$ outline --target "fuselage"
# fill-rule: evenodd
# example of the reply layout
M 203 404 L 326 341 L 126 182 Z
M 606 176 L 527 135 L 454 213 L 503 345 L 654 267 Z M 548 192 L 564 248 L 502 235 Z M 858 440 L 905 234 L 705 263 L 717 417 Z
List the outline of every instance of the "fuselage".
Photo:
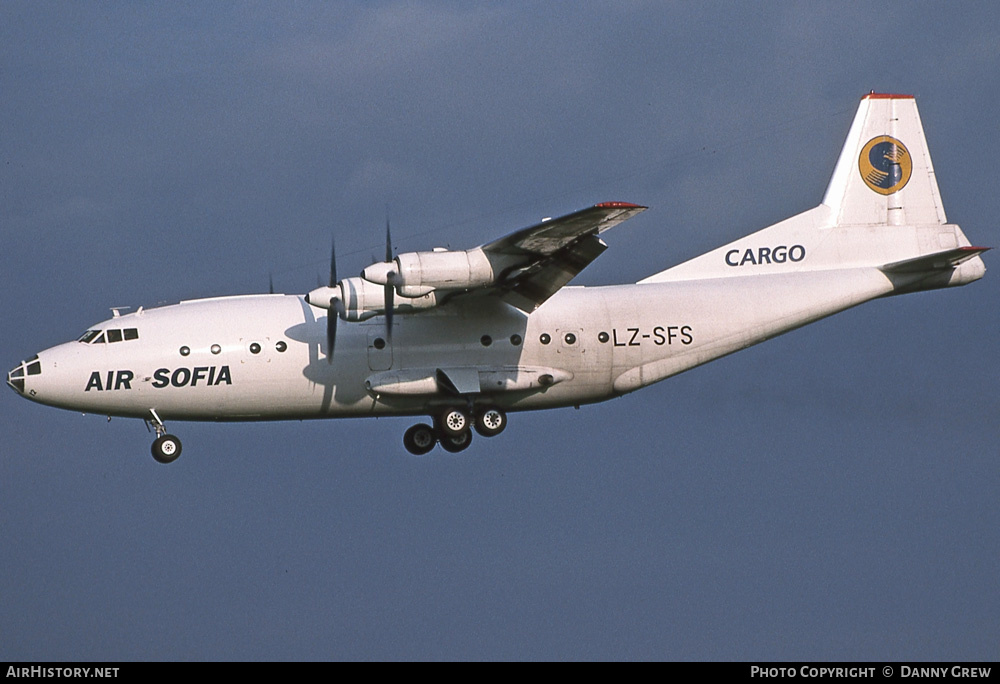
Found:
M 92 327 L 89 341 L 72 341 L 43 351 L 22 366 L 20 393 L 33 401 L 87 413 L 148 418 L 152 409 L 164 420 L 266 420 L 431 414 L 446 405 L 463 405 L 470 400 L 442 390 L 433 381 L 438 371 L 479 382 L 473 401 L 513 411 L 593 403 L 626 393 L 892 290 L 891 281 L 875 268 L 694 281 L 563 289 L 532 314 L 526 314 L 493 297 L 465 298 L 427 312 L 396 316 L 390 337 L 382 317 L 341 326 L 333 359 L 326 357 L 326 311 L 307 304 L 301 295 L 252 295 L 195 300 L 114 317 Z
M 428 414 L 432 424 L 416 423 L 402 436 L 406 450 L 423 455 L 436 445 L 455 453 L 470 446 L 472 431 L 489 438 L 504 431 L 507 412 L 593 403 L 619 396 L 877 297 L 968 284 L 984 276 L 983 247 L 973 246 L 959 227 L 947 220 L 916 105 L 911 96 L 870 93 L 863 98 L 821 204 L 630 285 L 584 288 L 567 284 L 608 247 L 599 235 L 646 209 L 628 202 L 605 202 L 528 227 L 471 250 L 393 253 L 387 225 L 385 259 L 366 268 L 362 276 L 338 281 L 332 247 L 330 283 L 303 296 L 261 295 L 196 300 L 114 317 L 95 326 L 77 341 L 50 348 L 12 369 L 7 384 L 36 402 L 89 413 L 145 418 L 157 430 L 152 455 L 165 464 L 180 455 L 180 440 L 166 433 L 165 420 L 269 420 Z

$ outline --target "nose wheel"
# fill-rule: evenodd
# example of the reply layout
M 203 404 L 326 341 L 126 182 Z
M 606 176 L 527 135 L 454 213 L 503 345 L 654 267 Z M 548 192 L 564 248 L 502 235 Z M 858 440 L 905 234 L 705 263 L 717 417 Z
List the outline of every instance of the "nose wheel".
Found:
M 174 462 L 180 456 L 182 449 L 181 441 L 175 436 L 166 433 L 166 429 L 163 422 L 159 417 L 154 409 L 150 409 L 152 420 L 146 421 L 152 425 L 157 435 L 157 437 L 152 444 L 151 451 L 153 457 L 158 463 L 167 464 Z
M 164 464 L 169 464 L 176 460 L 180 455 L 182 450 L 182 446 L 180 441 L 176 436 L 165 434 L 158 437 L 154 442 L 151 449 L 153 457 L 157 462 Z

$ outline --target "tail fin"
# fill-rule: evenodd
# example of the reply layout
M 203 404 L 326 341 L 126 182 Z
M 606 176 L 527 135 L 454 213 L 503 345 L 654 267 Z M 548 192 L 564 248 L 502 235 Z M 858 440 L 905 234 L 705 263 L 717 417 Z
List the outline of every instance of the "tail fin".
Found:
M 948 224 L 914 97 L 871 93 L 863 97 L 821 205 L 641 281 L 645 283 L 865 267 L 881 269 L 892 281 L 895 292 L 963 284 L 981 278 L 986 269 L 978 255 L 986 248 L 973 248 L 957 224 Z
M 837 225 L 888 225 L 947 224 L 946 217 L 915 100 L 912 96 L 869 93 L 863 98 L 823 201 L 832 211 Z

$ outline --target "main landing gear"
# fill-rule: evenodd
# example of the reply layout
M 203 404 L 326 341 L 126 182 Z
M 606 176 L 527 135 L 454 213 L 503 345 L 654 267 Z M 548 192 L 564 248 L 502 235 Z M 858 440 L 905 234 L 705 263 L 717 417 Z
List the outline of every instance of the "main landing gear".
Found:
M 151 450 L 153 458 L 158 462 L 164 464 L 170 464 L 180 456 L 182 448 L 180 440 L 175 436 L 166 433 L 166 429 L 162 421 L 156 413 L 154 409 L 150 409 L 152 420 L 148 421 L 153 427 L 158 437 L 153 442 Z
M 449 409 L 436 416 L 432 426 L 422 423 L 413 426 L 404 433 L 403 440 L 404 447 L 412 454 L 422 455 L 431 451 L 436 444 L 440 444 L 443 449 L 451 453 L 458 453 L 468 448 L 472 442 L 472 429 L 485 437 L 497 436 L 507 425 L 507 416 L 502 410 L 491 407 L 477 410 L 473 415 L 459 409 Z

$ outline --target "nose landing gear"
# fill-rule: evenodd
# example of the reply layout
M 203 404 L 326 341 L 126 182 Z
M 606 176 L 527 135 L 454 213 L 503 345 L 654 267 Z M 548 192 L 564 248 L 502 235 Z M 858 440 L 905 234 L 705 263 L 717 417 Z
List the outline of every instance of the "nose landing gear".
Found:
M 154 442 L 151 449 L 153 457 L 157 462 L 165 464 L 171 463 L 181 455 L 182 446 L 180 441 L 176 436 L 165 434 L 158 437 Z
M 148 421 L 153 427 L 157 435 L 157 437 L 153 443 L 151 449 L 152 456 L 158 462 L 164 464 L 169 464 L 176 460 L 180 455 L 183 448 L 180 441 L 177 437 L 167 434 L 165 425 L 156 413 L 154 408 L 149 410 L 153 420 Z

